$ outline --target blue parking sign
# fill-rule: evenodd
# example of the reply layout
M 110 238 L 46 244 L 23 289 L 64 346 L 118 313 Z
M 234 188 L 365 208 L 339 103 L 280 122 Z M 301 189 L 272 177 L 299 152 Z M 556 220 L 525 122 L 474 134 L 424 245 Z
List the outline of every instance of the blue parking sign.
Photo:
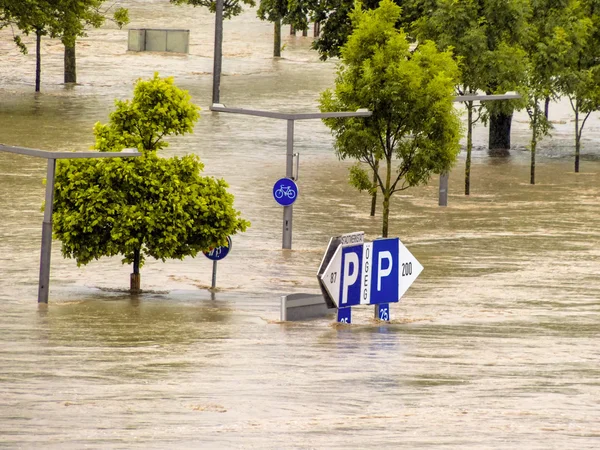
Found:
M 360 300 L 362 275 L 363 244 L 346 247 L 342 249 L 342 255 L 341 268 L 342 274 L 340 286 L 340 300 L 339 307 L 346 307 L 360 304 Z
M 399 263 L 398 257 L 399 253 L 399 238 L 377 240 L 373 241 L 373 252 L 372 271 L 370 295 L 370 303 L 375 304 L 397 302 L 399 298 Z

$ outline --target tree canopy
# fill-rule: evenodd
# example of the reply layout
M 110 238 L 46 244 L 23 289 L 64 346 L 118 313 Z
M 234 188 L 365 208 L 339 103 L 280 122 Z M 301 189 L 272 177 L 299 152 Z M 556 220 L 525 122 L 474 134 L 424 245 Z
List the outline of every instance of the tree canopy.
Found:
M 439 52 L 433 42 L 424 42 L 412 53 L 406 34 L 394 26 L 400 18 L 401 9 L 390 0 L 383 0 L 376 10 L 364 11 L 358 3 L 350 15 L 354 30 L 341 50 L 341 63 L 338 69 L 335 89 L 325 91 L 320 99 L 322 111 L 355 111 L 359 108 L 369 108 L 374 114 L 368 118 L 324 119 L 336 138 L 335 148 L 340 158 L 355 159 L 369 166 L 376 175 L 376 184 L 383 197 L 383 213 L 382 236 L 387 237 L 389 225 L 390 198 L 395 192 L 426 183 L 433 173 L 441 173 L 450 169 L 458 156 L 461 130 L 460 120 L 453 106 L 453 91 L 459 76 L 458 68 L 449 51 Z M 359 165 L 352 169 L 354 184 L 361 189 L 369 176 Z M 380 160 L 383 164 L 382 171 L 377 169 Z
M 62 242 L 62 252 L 65 257 L 74 258 L 79 266 L 104 256 L 123 255 L 122 263 L 133 263 L 131 291 L 139 290 L 139 270 L 147 257 L 163 260 L 173 258 L 182 259 L 227 243 L 227 237 L 245 230 L 249 224 L 233 206 L 233 195 L 227 191 L 228 184 L 223 180 L 200 175 L 203 165 L 195 155 L 166 158 L 159 157 L 156 151 L 167 146 L 163 140 L 166 136 L 191 132 L 199 110 L 191 101 L 189 94 L 175 86 L 172 78 L 161 78 L 156 74 L 151 80 L 137 82 L 132 100 L 116 102 L 116 110 L 111 114 L 107 125 L 95 124 L 96 148 L 101 151 L 119 151 L 126 147 L 136 147 L 143 155 L 136 158 L 111 158 L 92 160 L 64 160 L 58 165 L 55 186 L 54 215 L 54 236 Z

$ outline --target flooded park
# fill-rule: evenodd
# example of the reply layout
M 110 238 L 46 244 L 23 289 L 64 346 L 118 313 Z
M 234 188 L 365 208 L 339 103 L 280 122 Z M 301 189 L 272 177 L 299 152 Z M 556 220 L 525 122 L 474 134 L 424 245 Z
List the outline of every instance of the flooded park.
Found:
M 0 30 L 0 140 L 2 144 L 54 151 L 87 151 L 93 143 L 93 123 L 106 121 L 116 99 L 131 98 L 134 81 L 158 72 L 189 92 L 202 110 L 193 134 L 172 139 L 163 156 L 197 154 L 205 165 L 205 174 L 226 179 L 241 215 L 252 223 L 247 232 L 234 236 L 231 254 L 218 264 L 217 291 L 210 292 L 212 262 L 201 255 L 181 261 L 148 261 L 141 271 L 142 294 L 128 294 L 130 268 L 117 258 L 104 258 L 79 268 L 74 260 L 62 258 L 59 241 L 53 243 L 49 306 L 38 308 L 37 301 L 45 160 L 0 152 L 0 448 L 260 448 L 327 448 L 594 449 L 600 443 L 600 276 L 600 114 L 594 113 L 584 128 L 581 173 L 574 173 L 574 118 L 567 100 L 551 104 L 552 135 L 540 143 L 535 185 L 529 185 L 529 125 L 525 112 L 514 115 L 510 156 L 488 155 L 486 126 L 476 125 L 470 197 L 464 196 L 464 151 L 450 175 L 448 207 L 438 207 L 438 179 L 392 196 L 390 235 L 399 237 L 425 268 L 399 304 L 391 304 L 391 323 L 375 322 L 372 307 L 355 308 L 352 325 L 337 326 L 333 317 L 300 322 L 280 322 L 280 296 L 293 293 L 319 293 L 316 273 L 330 237 L 362 230 L 369 241 L 381 234 L 381 216 L 369 217 L 370 199 L 347 184 L 349 162 L 336 159 L 329 130 L 318 119 L 297 122 L 294 148 L 299 154 L 299 196 L 294 206 L 293 250 L 281 250 L 282 211 L 272 197 L 273 182 L 285 176 L 286 122 L 210 111 L 214 17 L 206 9 L 173 6 L 166 0 L 123 0 L 115 2 L 130 9 L 131 27 L 190 29 L 189 55 L 127 52 L 127 32 L 109 24 L 78 41 L 78 85 L 62 85 L 63 48 L 59 41 L 42 41 L 42 93 L 34 94 L 35 55 L 22 56 L 13 44 L 10 30 Z M 334 85 L 336 61 L 320 61 L 308 38 L 284 35 L 282 58 L 272 59 L 272 24 L 258 20 L 254 9 L 225 22 L 221 100 L 225 106 L 287 112 L 317 112 L 319 92 Z

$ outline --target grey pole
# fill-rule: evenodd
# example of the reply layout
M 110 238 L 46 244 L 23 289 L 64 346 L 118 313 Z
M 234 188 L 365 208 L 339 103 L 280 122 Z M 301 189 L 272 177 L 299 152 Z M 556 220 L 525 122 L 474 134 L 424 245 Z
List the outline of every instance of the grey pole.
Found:
M 213 84 L 212 103 L 219 103 L 220 95 L 220 82 L 222 67 L 222 52 L 223 30 L 223 7 L 224 3 L 223 0 L 216 0 L 215 29 L 214 54 L 213 55 Z
M 284 206 L 283 211 L 283 226 L 282 249 L 292 249 L 292 229 L 293 209 L 293 205 Z M 292 179 L 293 179 L 293 163 L 294 157 L 293 150 L 294 128 L 294 119 L 287 119 L 287 141 L 286 164 L 286 177 Z
M 449 177 L 449 172 L 444 173 L 440 174 L 439 183 L 439 201 L 438 206 L 447 206 L 448 191 Z
M 48 303 L 49 289 L 50 266 L 51 260 L 52 232 L 52 220 L 54 189 L 54 181 L 55 175 L 56 159 L 49 158 L 48 162 L 45 201 L 44 218 L 42 228 L 42 238 L 40 262 L 39 282 L 38 299 L 38 303 Z
M 213 261 L 213 267 L 212 278 L 211 289 L 215 289 L 216 285 L 217 273 L 217 261 Z

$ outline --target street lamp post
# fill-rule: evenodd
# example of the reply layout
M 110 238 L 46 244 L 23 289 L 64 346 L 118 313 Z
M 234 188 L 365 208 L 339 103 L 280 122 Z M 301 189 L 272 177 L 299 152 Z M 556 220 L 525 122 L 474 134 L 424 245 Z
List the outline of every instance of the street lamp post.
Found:
M 52 220 L 54 193 L 54 188 L 56 161 L 58 159 L 103 158 L 126 157 L 136 157 L 142 155 L 136 151 L 131 151 L 131 149 L 126 149 L 119 153 L 117 152 L 50 152 L 41 150 L 19 147 L 7 146 L 0 143 L 0 151 L 16 154 L 44 158 L 48 160 L 44 216 L 42 227 L 42 236 L 40 260 L 40 266 L 38 290 L 38 303 L 48 303 L 51 254 L 52 236 Z
M 514 93 L 504 93 L 506 94 L 483 95 L 477 95 L 479 94 L 455 96 L 453 100 L 455 102 L 484 101 L 513 100 L 521 98 L 521 95 Z M 447 206 L 447 202 L 449 178 L 449 172 L 440 174 L 439 183 L 439 197 L 438 206 Z
M 360 109 L 354 112 L 303 113 L 286 113 L 246 109 L 225 107 L 223 104 L 216 104 L 211 105 L 210 110 L 214 112 L 221 112 L 239 114 L 262 117 L 283 120 L 287 121 L 286 167 L 286 177 L 294 180 L 294 154 L 293 150 L 294 134 L 294 124 L 296 120 L 353 117 L 368 117 L 372 115 L 371 111 Z M 293 205 L 283 206 L 283 220 L 282 249 L 292 249 L 292 233 Z

